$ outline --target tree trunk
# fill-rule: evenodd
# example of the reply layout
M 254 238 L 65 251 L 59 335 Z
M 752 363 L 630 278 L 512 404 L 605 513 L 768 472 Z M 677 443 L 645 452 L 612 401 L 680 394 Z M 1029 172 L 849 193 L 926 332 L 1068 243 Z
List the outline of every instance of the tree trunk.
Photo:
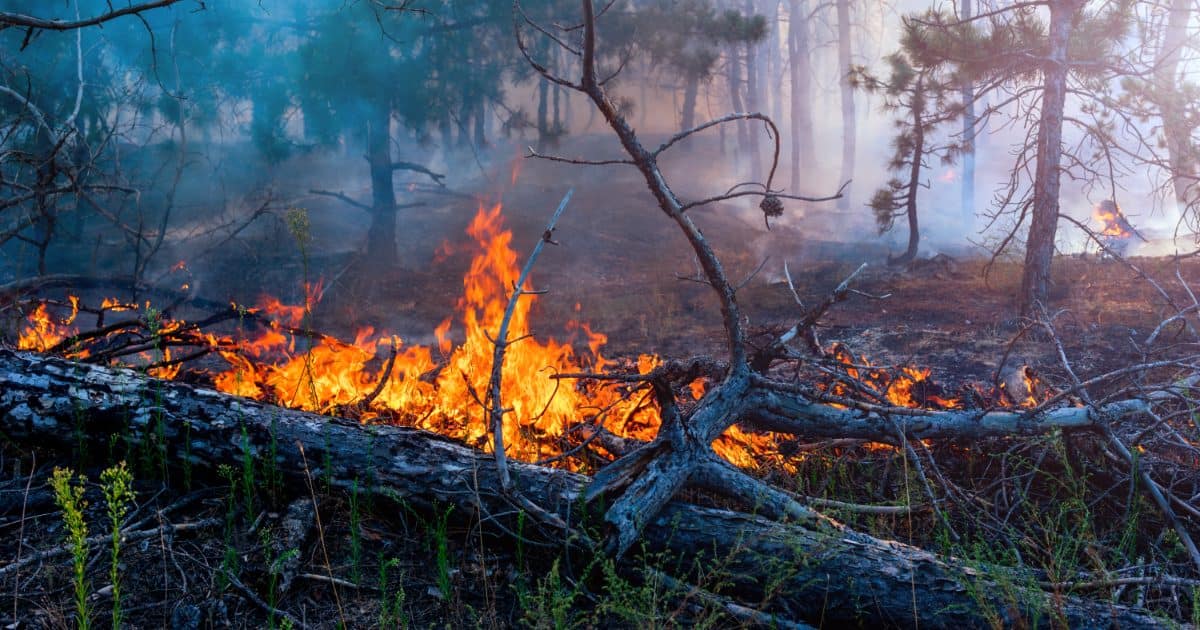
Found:
M 792 147 L 791 156 L 791 188 L 796 191 L 802 190 L 807 182 L 803 179 L 802 171 L 807 171 L 811 167 L 815 149 L 811 111 L 812 96 L 810 51 L 808 21 L 808 0 L 791 0 L 789 8 L 790 18 L 788 45 L 790 62 Z
M 752 112 L 761 112 L 761 100 L 757 42 L 746 42 L 746 73 L 747 111 Z M 747 125 L 747 137 L 751 171 L 750 180 L 757 181 L 762 180 L 762 168 L 759 139 L 760 135 L 756 126 Z M 746 16 L 750 16 L 755 14 L 754 5 L 752 0 L 746 0 L 745 5 Z
M 438 127 L 441 138 L 442 149 L 447 161 L 450 162 L 449 155 L 454 148 L 453 135 L 453 130 L 454 126 L 450 118 L 448 111 L 441 111 L 438 123 Z
M 553 89 L 553 129 L 558 130 L 562 128 L 561 101 L 561 97 L 563 90 L 561 86 L 555 85 Z
M 841 173 L 839 185 L 852 179 L 854 175 L 856 156 L 856 120 L 854 96 L 855 89 L 850 84 L 849 75 L 852 62 L 851 47 L 850 0 L 836 0 L 838 26 L 838 80 L 841 90 L 841 108 L 843 141 Z M 847 210 L 851 207 L 851 186 L 846 186 L 842 196 L 838 201 L 838 209 Z
M 571 104 L 572 90 L 564 90 L 562 98 L 563 100 L 563 133 L 570 133 L 572 124 L 572 108 Z
M 736 45 L 730 45 L 728 49 L 726 70 L 728 87 L 732 107 L 734 112 L 746 112 L 741 92 L 742 90 L 741 63 Z M 738 150 L 744 155 L 748 150 L 749 145 L 748 134 L 748 127 L 745 121 L 739 119 L 736 124 Z
M 782 0 L 770 0 L 767 4 L 768 8 L 767 15 L 769 26 L 769 32 L 767 50 L 764 67 L 766 79 L 764 83 L 764 96 L 768 104 L 770 117 L 780 126 L 783 121 L 782 59 L 781 52 L 782 45 L 781 34 L 781 10 Z
M 962 129 L 963 158 L 961 188 L 961 216 L 965 226 L 971 226 L 976 212 L 975 201 L 975 172 L 976 150 L 975 142 L 976 132 L 975 95 L 974 84 L 969 80 L 964 82 L 961 92 L 962 101 L 964 108 L 963 112 Z M 967 20 L 973 16 L 973 0 L 960 0 L 960 19 Z
M 1200 198 L 1200 192 L 1197 188 L 1197 159 L 1191 136 L 1195 125 L 1187 122 L 1187 106 L 1178 87 L 1180 83 L 1179 68 L 1183 49 L 1187 44 L 1187 26 L 1190 19 L 1192 0 L 1171 0 L 1167 24 L 1159 53 L 1158 70 L 1156 77 L 1155 93 L 1163 123 L 1163 132 L 1168 152 L 1173 187 L 1179 212 L 1184 212 Z
M 921 168 L 924 149 L 925 131 L 923 123 L 924 100 L 923 89 L 923 79 L 918 77 L 910 105 L 912 111 L 913 137 L 909 180 L 907 186 L 906 213 L 909 230 L 908 244 L 905 252 L 897 258 L 888 258 L 889 265 L 903 265 L 915 260 L 918 251 L 920 235 L 917 208 L 917 201 L 920 184 Z
M 396 209 L 392 162 L 390 151 L 390 111 L 385 107 L 377 107 L 373 110 L 368 130 L 368 159 L 372 188 L 371 222 L 368 233 L 367 256 L 372 264 L 387 267 L 395 266 L 397 259 L 396 240 L 397 232 Z
M 488 147 L 486 130 L 487 124 L 487 112 L 485 100 L 481 98 L 478 101 L 474 110 L 473 121 L 474 119 L 474 141 L 476 148 L 481 149 Z
M 684 96 L 682 105 L 681 118 L 681 127 L 680 131 L 685 131 L 695 126 L 695 115 L 700 77 L 695 72 L 689 72 L 685 80 Z M 683 148 L 687 149 L 692 146 L 691 137 L 683 139 Z
M 1022 315 L 1031 314 L 1036 303 L 1046 304 L 1058 219 L 1060 184 L 1061 141 L 1068 69 L 1067 50 L 1074 17 L 1084 0 L 1055 0 L 1050 2 L 1049 57 L 1043 69 L 1044 81 L 1037 141 L 1037 151 L 1031 222 L 1027 238 L 1019 307 Z
M 111 436 L 125 436 L 134 447 L 155 449 L 173 463 L 188 461 L 196 474 L 215 476 L 219 465 L 241 466 L 246 454 L 262 466 L 274 452 L 273 466 L 286 483 L 302 488 L 313 477 L 347 493 L 353 488 L 382 500 L 402 499 L 408 506 L 429 509 L 454 505 L 453 518 L 479 518 L 473 523 L 500 537 L 514 531 L 562 546 L 558 533 L 518 524 L 519 513 L 502 491 L 493 458 L 436 435 L 406 427 L 372 426 L 275 407 L 179 383 L 150 379 L 131 370 L 67 362 L 57 358 L 0 350 L 0 429 L 10 442 L 43 448 L 71 449 L 81 439 L 108 445 Z M 1023 587 L 1028 578 L 999 567 L 968 568 L 898 542 L 880 540 L 844 529 L 829 532 L 770 521 L 756 516 L 672 501 L 661 514 L 650 516 L 643 536 L 649 552 L 663 552 L 670 566 L 687 567 L 719 564 L 729 579 L 721 594 L 755 605 L 767 600 L 766 613 L 833 626 L 956 628 L 986 626 L 985 611 L 991 611 L 999 624 L 1011 627 L 1058 609 L 1072 627 L 1157 627 L 1153 617 L 1119 605 L 1052 595 Z M 510 468 L 522 494 L 570 523 L 585 518 L 577 509 L 588 478 L 576 474 L 514 462 Z M 646 566 L 642 559 L 633 559 L 634 567 Z
M 473 113 L 476 109 L 468 102 L 464 102 L 459 109 L 457 128 L 457 146 L 464 149 L 470 149 L 473 144 L 472 133 L 471 129 Z
M 543 78 L 539 78 L 538 89 L 537 121 L 538 141 L 538 146 L 539 150 L 543 150 L 547 147 L 549 134 L 548 106 L 550 82 Z

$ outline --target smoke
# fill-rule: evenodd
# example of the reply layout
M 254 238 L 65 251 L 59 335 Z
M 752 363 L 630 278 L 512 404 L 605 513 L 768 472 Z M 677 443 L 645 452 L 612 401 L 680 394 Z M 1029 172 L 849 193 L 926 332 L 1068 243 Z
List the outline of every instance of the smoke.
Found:
M 401 267 L 426 268 L 439 245 L 462 230 L 464 209 L 511 186 L 511 162 L 528 147 L 578 158 L 621 158 L 623 152 L 595 109 L 581 94 L 542 83 L 515 48 L 508 5 L 485 2 L 422 1 L 423 13 L 375 12 L 374 3 L 321 0 L 310 2 L 207 0 L 202 11 L 190 1 L 84 31 L 78 43 L 72 33 L 40 32 L 29 41 L 12 29 L 0 33 L 0 77 L 5 87 L 26 95 L 56 125 L 65 125 L 79 95 L 77 170 L 110 189 L 56 196 L 55 224 L 29 202 L 0 215 L 11 236 L 0 247 L 0 272 L 6 280 L 38 272 L 38 239 L 56 229 L 44 260 L 47 272 L 161 273 L 183 258 L 198 275 L 207 257 L 297 258 L 297 244 L 281 217 L 291 209 L 304 208 L 312 225 L 312 255 L 334 264 L 364 249 L 375 197 L 367 143 L 385 121 L 391 160 L 418 163 L 446 177 L 438 182 L 412 171 L 393 174 L 397 204 L 425 204 L 399 211 L 398 248 Z M 768 232 L 756 196 L 733 199 L 696 213 L 702 228 L 721 231 L 736 221 L 748 257 L 809 258 L 843 250 L 803 243 L 859 243 L 876 258 L 902 250 L 908 233 L 902 221 L 882 236 L 865 201 L 889 180 L 896 112 L 884 110 L 880 97 L 858 92 L 856 98 L 856 155 L 848 210 L 837 210 L 834 203 L 785 200 L 785 211 Z M 785 2 L 755 50 L 759 109 L 774 116 L 781 138 L 774 190 L 812 197 L 830 196 L 841 187 L 843 128 L 837 60 L 835 14 L 823 5 L 811 7 L 814 151 L 797 187 L 790 180 L 792 131 Z M 939 252 L 965 256 L 1002 237 L 1011 219 L 987 220 L 1016 162 L 1013 151 L 1026 138 L 1027 122 L 998 116 L 978 137 L 977 208 L 961 208 L 962 164 L 930 163 L 919 198 L 923 256 Z M 761 123 L 747 123 L 744 131 L 759 138 L 754 156 L 734 123 L 714 128 L 662 155 L 661 166 L 680 198 L 694 201 L 765 181 L 777 141 Z M 1181 213 L 1156 192 L 1162 178 L 1120 158 L 1114 181 L 1077 182 L 1066 177 L 1061 203 L 1063 213 L 1087 223 L 1093 204 L 1114 196 L 1149 242 L 1134 253 L 1161 253 L 1187 245 L 1173 237 Z M 650 148 L 681 130 L 684 84 L 678 72 L 636 54 L 609 88 Z M 854 63 L 882 72 L 882 58 L 898 47 L 899 16 L 929 6 L 922 0 L 907 0 L 894 6 L 861 2 L 855 6 Z M 725 63 L 746 64 L 745 48 L 718 43 L 721 57 L 696 94 L 697 123 L 733 110 Z M 0 102 L 4 150 L 35 151 L 29 108 L 11 98 Z M 35 7 L 49 18 L 107 11 L 105 0 L 81 0 Z M 530 53 L 570 81 L 576 59 L 541 42 Z M 555 171 L 559 183 L 604 186 L 610 170 L 570 167 Z M 1087 248 L 1082 233 L 1065 225 L 1058 241 L 1063 253 Z M 574 4 L 535 6 L 539 17 L 569 22 Z M 36 169 L 0 161 L 6 179 L 29 181 Z M 642 203 L 635 176 L 610 194 Z M 0 8 L 32 12 L 22 0 L 0 0 Z M 979 109 L 1004 96 L 984 93 Z M 776 279 L 781 265 L 772 264 L 764 273 Z M 716 7 L 743 9 L 745 4 L 716 2 Z M 959 130 L 948 124 L 943 141 Z

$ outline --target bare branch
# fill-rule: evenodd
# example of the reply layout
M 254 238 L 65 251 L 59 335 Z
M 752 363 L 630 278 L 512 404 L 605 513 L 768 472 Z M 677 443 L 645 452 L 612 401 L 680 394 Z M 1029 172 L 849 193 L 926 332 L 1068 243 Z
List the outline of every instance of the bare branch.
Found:
M 443 187 L 445 186 L 443 181 L 446 176 L 432 171 L 424 166 L 416 163 L 401 161 L 391 163 L 392 170 L 404 170 L 416 172 L 423 174 L 429 177 L 437 184 Z
M 152 1 L 116 9 L 94 17 L 69 21 L 41 18 L 33 16 L 11 12 L 0 12 L 0 29 L 13 27 L 59 31 L 73 30 L 101 24 L 124 16 L 138 14 L 147 11 L 176 4 L 182 0 L 154 0 Z M 200 9 L 205 9 L 205 4 L 202 0 L 197 0 Z
M 550 155 L 540 153 L 531 146 L 527 146 L 528 153 L 525 157 L 530 158 L 542 159 L 549 161 L 580 165 L 596 166 L 605 165 L 636 165 L 632 160 L 626 159 L 592 160 L 573 158 L 568 158 L 560 156 Z
M 489 423 L 493 438 L 493 449 L 501 488 L 515 498 L 525 510 L 529 510 L 541 520 L 561 529 L 567 529 L 566 524 L 557 516 L 535 505 L 521 495 L 514 486 L 509 472 L 504 443 L 504 415 L 507 410 L 503 406 L 502 395 L 503 363 L 506 349 L 514 341 L 507 338 L 509 325 L 519 299 L 528 292 L 524 287 L 532 268 L 546 243 L 553 242 L 551 239 L 555 225 L 565 210 L 573 194 L 572 188 L 564 196 L 522 269 L 504 312 L 494 343 L 493 361 L 489 383 L 488 399 L 485 409 L 489 416 Z
M 371 206 L 364 204 L 353 199 L 341 192 L 337 192 L 320 189 L 310 189 L 308 192 L 315 195 L 332 197 L 352 206 L 368 212 L 372 210 Z

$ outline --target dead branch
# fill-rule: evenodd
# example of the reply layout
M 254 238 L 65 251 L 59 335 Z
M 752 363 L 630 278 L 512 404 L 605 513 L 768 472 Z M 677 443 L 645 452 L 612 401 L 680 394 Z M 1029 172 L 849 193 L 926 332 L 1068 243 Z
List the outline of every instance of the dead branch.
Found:
M 757 372 L 765 372 L 773 360 L 782 356 L 786 348 L 786 344 L 800 336 L 810 339 L 820 355 L 820 347 L 812 331 L 815 325 L 834 304 L 845 299 L 849 291 L 851 282 L 868 267 L 867 263 L 862 263 L 859 267 L 842 281 L 822 302 L 812 309 L 805 312 L 799 321 L 765 348 L 759 351 L 750 363 Z M 797 302 L 800 301 L 785 265 L 788 283 Z
M 484 407 L 489 416 L 489 423 L 493 438 L 493 450 L 501 488 L 515 498 L 521 506 L 542 520 L 563 530 L 568 529 L 564 521 L 528 500 L 514 487 L 509 471 L 504 443 L 504 414 L 511 410 L 504 409 L 502 395 L 503 365 L 505 353 L 509 345 L 515 341 L 508 338 L 508 329 L 518 301 L 524 295 L 531 293 L 525 286 L 533 266 L 546 243 L 554 243 L 552 237 L 556 223 L 565 210 L 575 190 L 570 188 L 559 204 L 522 269 L 506 306 L 499 329 L 493 341 L 494 348 L 487 403 Z
M 341 201 L 353 207 L 369 212 L 373 210 L 369 205 L 359 202 L 339 191 L 337 192 L 320 189 L 310 189 L 308 192 L 315 195 L 332 197 Z
M 1142 482 L 1142 484 L 1184 545 L 1194 565 L 1200 570 L 1200 552 L 1191 536 L 1164 496 L 1161 488 L 1143 467 L 1139 466 L 1137 459 L 1125 444 L 1112 430 L 1109 419 L 1102 414 L 1097 419 L 1096 427 L 1109 443 Z M 1048 314 L 1043 306 L 1038 304 L 1041 315 L 1039 323 L 1050 335 L 1055 345 L 1061 364 L 1075 385 L 1079 395 L 1090 408 L 1096 406 L 1090 395 L 1073 369 L 1053 324 L 1053 318 Z
M 222 525 L 221 519 L 215 518 L 208 518 L 199 520 L 173 524 L 168 524 L 150 529 L 135 531 L 127 528 L 121 532 L 121 540 L 123 544 L 132 543 L 161 536 L 167 532 L 177 533 L 209 529 Z M 6 579 L 8 575 L 32 564 L 72 554 L 72 546 L 67 544 L 40 551 L 21 558 L 0 568 L 0 579 Z M 112 535 L 108 533 L 89 537 L 86 542 L 91 546 L 111 542 Z
M 444 180 L 446 176 L 443 174 L 437 173 L 422 165 L 415 163 L 403 161 L 393 162 L 391 166 L 393 170 L 403 170 L 415 172 L 428 176 L 436 184 L 441 187 L 445 188 Z
M 65 20 L 41 18 L 29 15 L 10 12 L 0 12 L 0 29 L 12 27 L 61 31 L 73 30 L 97 25 L 129 15 L 133 15 L 178 3 L 181 0 L 155 0 L 143 3 L 131 5 L 89 18 L 70 21 Z M 202 10 L 204 6 L 203 0 L 196 0 Z

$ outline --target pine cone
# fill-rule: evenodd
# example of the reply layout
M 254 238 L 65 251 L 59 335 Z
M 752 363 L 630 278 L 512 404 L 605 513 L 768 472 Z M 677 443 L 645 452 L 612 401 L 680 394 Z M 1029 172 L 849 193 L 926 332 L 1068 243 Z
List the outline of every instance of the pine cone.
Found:
M 774 195 L 767 195 L 761 200 L 760 207 L 766 218 L 773 218 L 780 217 L 783 213 L 784 209 L 784 205 L 781 199 Z

